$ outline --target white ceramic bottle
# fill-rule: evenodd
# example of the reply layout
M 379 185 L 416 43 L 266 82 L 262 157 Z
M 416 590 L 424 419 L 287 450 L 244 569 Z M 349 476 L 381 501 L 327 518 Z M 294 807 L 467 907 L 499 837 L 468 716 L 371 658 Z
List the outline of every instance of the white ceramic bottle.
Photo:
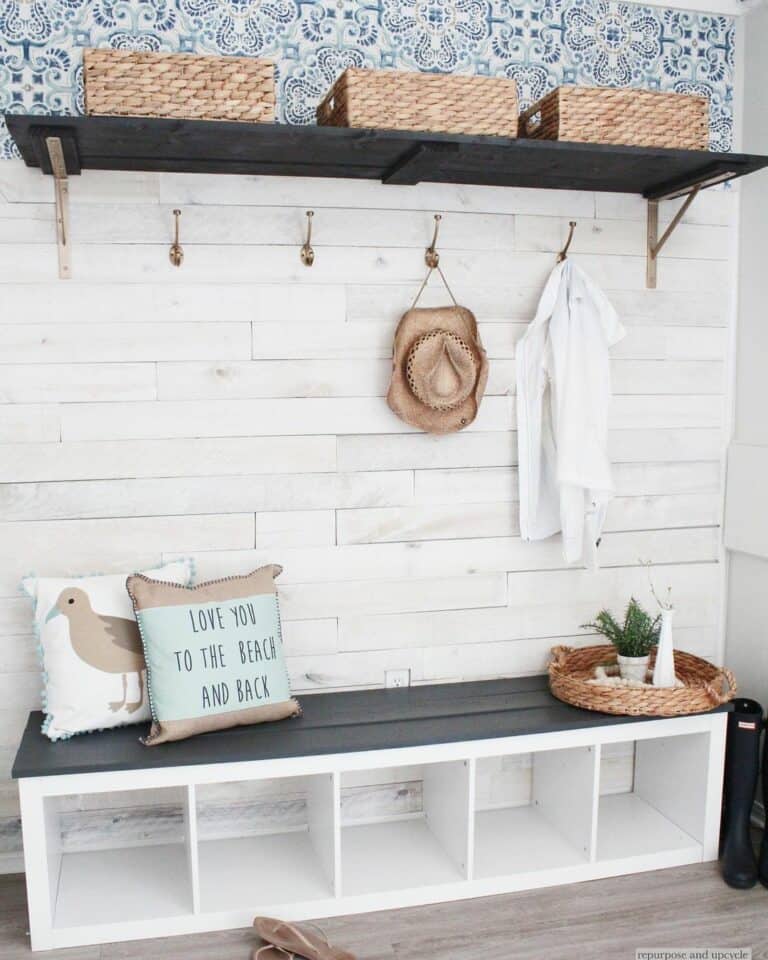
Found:
M 674 652 L 672 630 L 672 621 L 675 607 L 664 604 L 661 607 L 661 625 L 653 676 L 653 685 L 657 687 L 674 687 L 677 682 L 674 664 Z

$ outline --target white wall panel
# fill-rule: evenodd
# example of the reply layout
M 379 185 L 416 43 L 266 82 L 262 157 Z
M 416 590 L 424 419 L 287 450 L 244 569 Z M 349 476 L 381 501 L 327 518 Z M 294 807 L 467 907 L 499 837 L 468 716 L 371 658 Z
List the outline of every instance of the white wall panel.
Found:
M 333 471 L 336 467 L 336 437 L 262 437 L 162 439 L 60 443 L 30 443 L 8 444 L 3 448 L 4 456 L 0 463 L 0 482 L 36 482 L 45 477 L 47 481 L 70 480 L 211 476 Z
M 84 282 L 77 275 L 65 285 L 53 279 L 48 283 L 8 283 L 3 285 L 3 303 L 7 310 L 4 322 L 19 322 L 20 316 L 28 316 L 32 322 L 49 324 L 92 323 L 125 323 L 157 321 L 162 323 L 199 321 L 207 323 L 241 321 L 248 323 L 274 319 L 277 311 L 285 322 L 311 317 L 319 323 L 345 319 L 346 295 L 344 286 L 318 285 L 294 286 L 277 283 L 213 283 L 202 285 L 185 282 L 183 271 L 172 282 L 161 284 L 128 282 L 111 284 Z M 93 170 L 85 176 L 87 182 L 94 174 Z M 56 311 L 49 307 L 55 298 Z
M 402 423 L 378 398 L 303 398 L 237 401 L 132 404 L 127 407 L 110 404 L 70 404 L 62 409 L 62 440 L 125 439 L 203 436 L 208 437 L 261 435 L 265 436 L 323 434 L 414 432 L 414 428 Z M 487 398 L 472 429 L 501 430 L 509 428 L 512 404 L 507 398 Z
M 727 289 L 704 293 L 697 291 L 680 292 L 661 290 L 649 291 L 645 289 L 613 289 L 611 293 L 611 301 L 627 326 L 685 326 L 698 328 L 727 326 L 729 305 Z M 481 321 L 508 323 L 512 321 L 527 322 L 534 313 L 541 289 L 530 280 L 522 280 L 513 284 L 504 276 L 492 286 L 469 280 L 461 284 L 452 281 L 452 288 L 460 301 L 471 304 L 473 311 Z M 390 321 L 400 315 L 413 298 L 412 285 L 403 283 L 377 284 L 355 284 L 347 288 L 347 319 L 356 322 Z M 421 302 L 425 305 L 440 305 L 446 297 L 439 283 L 434 283 L 425 290 Z
M 608 246 L 618 254 L 643 256 L 645 252 L 645 239 L 634 222 L 623 219 L 598 219 L 590 221 L 580 220 L 573 244 L 574 252 L 603 254 Z M 665 249 L 666 256 L 720 260 L 727 254 L 730 229 L 727 225 L 718 227 L 685 223 L 673 235 Z M 517 216 L 516 221 L 515 241 L 517 249 L 522 250 L 557 252 L 562 248 L 563 239 L 568 233 L 568 220 L 535 216 Z
M 260 360 L 248 362 L 186 363 L 159 363 L 157 373 L 157 395 L 160 400 L 214 400 L 234 398 L 347 397 L 386 396 L 391 370 L 391 360 L 375 356 L 379 351 L 373 347 L 365 365 L 357 363 L 355 338 L 349 337 L 348 357 L 343 357 L 345 347 L 323 348 L 319 352 L 336 353 L 336 357 L 322 359 Z M 678 361 L 618 360 L 612 362 L 612 383 L 615 394 L 705 395 L 722 393 L 723 363 L 707 361 Z M 514 393 L 516 378 L 514 360 L 509 356 L 514 350 L 481 332 L 484 345 L 494 362 L 489 372 L 487 395 L 503 395 Z M 70 400 L 123 399 L 119 396 L 101 396 L 94 390 L 88 392 L 80 386 L 80 393 L 73 391 Z M 25 383 L 17 388 L 25 399 L 47 399 L 46 393 L 22 393 L 30 387 Z M 484 324 L 483 331 L 498 328 L 502 324 Z M 389 352 L 394 324 L 388 324 Z M 297 354 L 309 352 L 302 347 L 290 348 Z
M 59 407 L 54 404 L 22 404 L 10 405 L 2 404 L 0 408 L 0 443 L 59 441 L 61 437 L 61 416 Z
M 364 323 L 319 323 L 310 318 L 288 324 L 277 321 L 266 321 L 253 325 L 253 357 L 263 359 L 318 359 L 391 358 L 393 326 L 410 305 L 402 300 L 389 319 Z M 617 358 L 651 360 L 722 360 L 726 332 L 718 328 L 663 327 L 637 326 L 628 328 L 626 336 L 611 353 Z M 480 316 L 480 334 L 489 357 L 513 357 L 515 344 L 526 330 L 526 323 L 484 323 Z
M 224 551 L 197 554 L 197 574 L 204 579 L 218 578 L 232 572 L 245 572 L 261 564 L 279 560 L 284 567 L 281 584 L 302 585 L 335 581 L 348 583 L 367 582 L 365 589 L 358 584 L 353 588 L 371 594 L 370 583 L 409 578 L 424 579 L 436 576 L 473 578 L 480 575 L 529 570 L 557 570 L 565 567 L 560 543 L 555 538 L 529 544 L 516 537 L 483 537 L 483 538 L 349 545 L 327 548 L 282 549 L 278 557 L 273 550 Z M 612 532 L 604 534 L 600 550 L 601 565 L 623 567 L 662 557 L 665 563 L 712 562 L 718 555 L 719 530 L 712 527 Z M 163 554 L 166 560 L 174 558 L 175 554 Z
M 518 499 L 517 468 L 485 468 L 452 470 L 417 470 L 415 474 L 414 502 L 420 504 L 461 504 L 491 501 L 496 502 Z M 652 462 L 635 464 L 618 462 L 614 466 L 614 481 L 617 495 L 624 497 L 674 494 L 717 493 L 720 485 L 720 469 L 716 462 L 688 462 L 674 463 Z
M 115 518 L 36 522 L 0 523 L 0 596 L 12 597 L 18 593 L 20 577 L 30 573 L 42 576 L 74 576 L 92 572 L 119 573 L 157 566 L 163 551 L 173 549 L 185 556 L 201 551 L 246 549 L 253 546 L 255 539 L 254 515 L 233 513 L 227 515 Z
M 458 512 L 454 505 L 430 504 L 337 511 L 337 538 L 339 544 L 509 536 L 518 536 L 519 530 L 518 501 L 465 503 Z M 690 494 L 682 495 L 615 498 L 609 506 L 605 529 L 609 531 L 626 530 L 645 530 L 657 528 L 718 525 L 721 509 L 720 497 L 715 494 Z
M 2 366 L 0 380 L 0 403 L 22 404 L 27 403 L 94 401 L 131 401 L 152 400 L 157 397 L 157 377 L 154 363 L 13 363 L 7 362 Z M 1 348 L 3 361 L 9 361 L 14 351 Z M 15 324 L 13 330 L 23 330 L 22 324 Z
M 412 501 L 413 477 L 408 471 L 378 473 L 262 475 L 174 478 L 68 481 L 39 484 L 0 484 L 0 512 L 7 520 L 107 518 L 120 514 L 126 517 L 179 514 L 236 513 L 265 510 L 318 509 L 408 503 Z
M 214 400 L 264 398 L 382 397 L 386 393 L 391 363 L 386 359 L 370 360 L 364 364 L 357 362 L 350 337 L 349 357 L 345 359 L 266 359 L 243 362 L 159 363 L 157 373 L 158 398 L 162 400 Z M 285 334 L 290 340 L 290 325 L 286 325 Z M 256 331 L 263 325 L 253 324 Z
M 328 546 L 336 543 L 336 510 L 309 510 L 261 511 L 256 514 L 256 548 L 261 549 L 281 550 L 287 547 L 314 546 Z
M 72 322 L 66 325 L 41 323 L 0 323 L 0 363 L 32 362 L 45 363 L 100 361 L 105 362 L 206 359 L 213 353 L 223 359 L 242 359 L 250 356 L 251 325 L 247 322 L 177 323 L 144 322 L 138 320 L 128 323 L 84 323 Z
M 486 643 L 515 640 L 521 642 L 520 651 L 529 638 L 550 639 L 576 633 L 581 624 L 590 621 L 602 606 L 606 606 L 619 613 L 626 604 L 628 596 L 634 594 L 641 603 L 651 603 L 647 570 L 638 566 L 590 573 L 580 570 L 521 572 L 510 574 L 507 606 L 459 612 L 414 613 L 378 616 L 365 614 L 358 617 L 344 616 L 339 621 L 339 650 L 389 649 L 399 647 L 464 645 L 471 636 L 473 642 Z M 653 575 L 658 591 L 671 587 L 678 610 L 677 628 L 716 628 L 719 612 L 719 571 L 717 563 L 665 566 Z
M 234 257 L 228 245 L 204 244 L 187 246 L 184 267 L 194 282 L 268 282 L 279 275 L 294 283 L 341 283 L 351 279 L 368 284 L 404 280 L 419 281 L 423 268 L 416 251 L 394 247 L 366 247 L 346 246 L 328 247 L 317 260 L 311 278 L 298 259 L 296 248 L 287 246 L 241 247 Z M 177 278 L 167 259 L 167 243 L 158 246 L 125 243 L 81 244 L 73 241 L 73 268 L 82 281 L 123 281 L 135 277 L 160 282 L 175 282 Z M 511 251 L 446 251 L 441 266 L 458 283 L 497 282 L 501 276 L 507 281 L 541 285 L 551 268 L 552 254 L 519 252 L 512 258 Z M 661 256 L 659 262 L 659 289 L 679 292 L 720 290 L 729 280 L 727 261 L 672 259 Z M 57 275 L 55 243 L 31 246 L 24 244 L 0 244 L 0 282 L 48 282 Z M 579 259 L 605 289 L 641 289 L 645 288 L 645 258 L 640 256 L 584 254 Z

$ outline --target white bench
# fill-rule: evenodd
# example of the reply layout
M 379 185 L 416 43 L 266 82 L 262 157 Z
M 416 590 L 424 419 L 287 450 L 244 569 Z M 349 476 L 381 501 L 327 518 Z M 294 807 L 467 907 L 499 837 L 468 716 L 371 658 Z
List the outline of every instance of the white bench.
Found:
M 258 912 L 298 920 L 481 896 L 716 859 L 717 853 L 727 712 L 654 720 L 606 716 L 571 708 L 552 698 L 544 677 L 306 696 L 303 718 L 202 736 L 189 741 L 149 748 L 140 745 L 136 726 L 52 743 L 40 734 L 41 713 L 31 714 L 12 772 L 19 779 L 32 949 L 39 950 L 247 926 Z M 60 812 L 67 796 L 152 789 L 153 797 L 183 813 L 184 832 L 165 843 L 80 851 L 62 850 Z M 292 786 L 302 796 L 301 820 L 273 833 L 236 838 L 208 837 L 197 815 L 202 799 L 220 783 L 305 778 Z M 340 798 L 346 779 L 357 771 L 381 771 L 418 765 L 412 779 L 424 780 L 422 810 L 371 822 L 342 823 Z M 528 802 L 502 797 L 492 805 L 476 803 L 475 779 L 494 758 L 530 755 L 531 774 Z M 607 795 L 601 785 L 601 748 L 612 743 L 634 744 L 634 780 L 631 792 Z

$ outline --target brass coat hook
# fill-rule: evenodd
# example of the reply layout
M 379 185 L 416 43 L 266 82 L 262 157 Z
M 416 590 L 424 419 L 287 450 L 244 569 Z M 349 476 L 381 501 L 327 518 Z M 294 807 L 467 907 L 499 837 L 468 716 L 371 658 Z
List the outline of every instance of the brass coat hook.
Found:
M 307 267 L 311 267 L 315 260 L 315 252 L 311 245 L 312 229 L 314 211 L 310 210 L 306 211 L 307 223 L 307 233 L 306 240 L 301 249 L 300 254 L 302 263 Z
M 169 258 L 171 263 L 176 267 L 180 267 L 184 258 L 184 252 L 179 240 L 179 219 L 182 212 L 176 208 L 173 212 L 175 223 L 174 241 L 169 250 Z
M 425 252 L 425 259 L 426 265 L 431 269 L 436 269 L 439 265 L 440 257 L 436 248 L 442 215 L 434 214 L 435 226 L 432 242 Z
M 558 255 L 557 258 L 557 262 L 560 263 L 564 261 L 567 257 L 568 251 L 572 242 L 577 222 L 575 221 L 569 221 L 569 234 L 565 245 Z

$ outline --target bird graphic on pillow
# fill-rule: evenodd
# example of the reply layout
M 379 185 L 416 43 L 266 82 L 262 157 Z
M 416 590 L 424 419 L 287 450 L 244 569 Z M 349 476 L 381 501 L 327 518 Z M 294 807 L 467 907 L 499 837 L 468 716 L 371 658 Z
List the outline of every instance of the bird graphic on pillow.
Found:
M 109 703 L 110 711 L 116 712 L 124 708 L 131 714 L 142 706 L 144 698 L 144 686 L 143 671 L 145 667 L 142 645 L 137 623 L 133 619 L 98 614 L 92 608 L 88 595 L 80 588 L 69 588 L 62 591 L 46 618 L 46 623 L 61 614 L 68 620 L 70 641 L 76 655 L 88 665 L 103 672 L 122 675 L 123 700 Z M 137 675 L 139 687 L 139 701 L 127 703 L 127 675 L 133 673 Z

